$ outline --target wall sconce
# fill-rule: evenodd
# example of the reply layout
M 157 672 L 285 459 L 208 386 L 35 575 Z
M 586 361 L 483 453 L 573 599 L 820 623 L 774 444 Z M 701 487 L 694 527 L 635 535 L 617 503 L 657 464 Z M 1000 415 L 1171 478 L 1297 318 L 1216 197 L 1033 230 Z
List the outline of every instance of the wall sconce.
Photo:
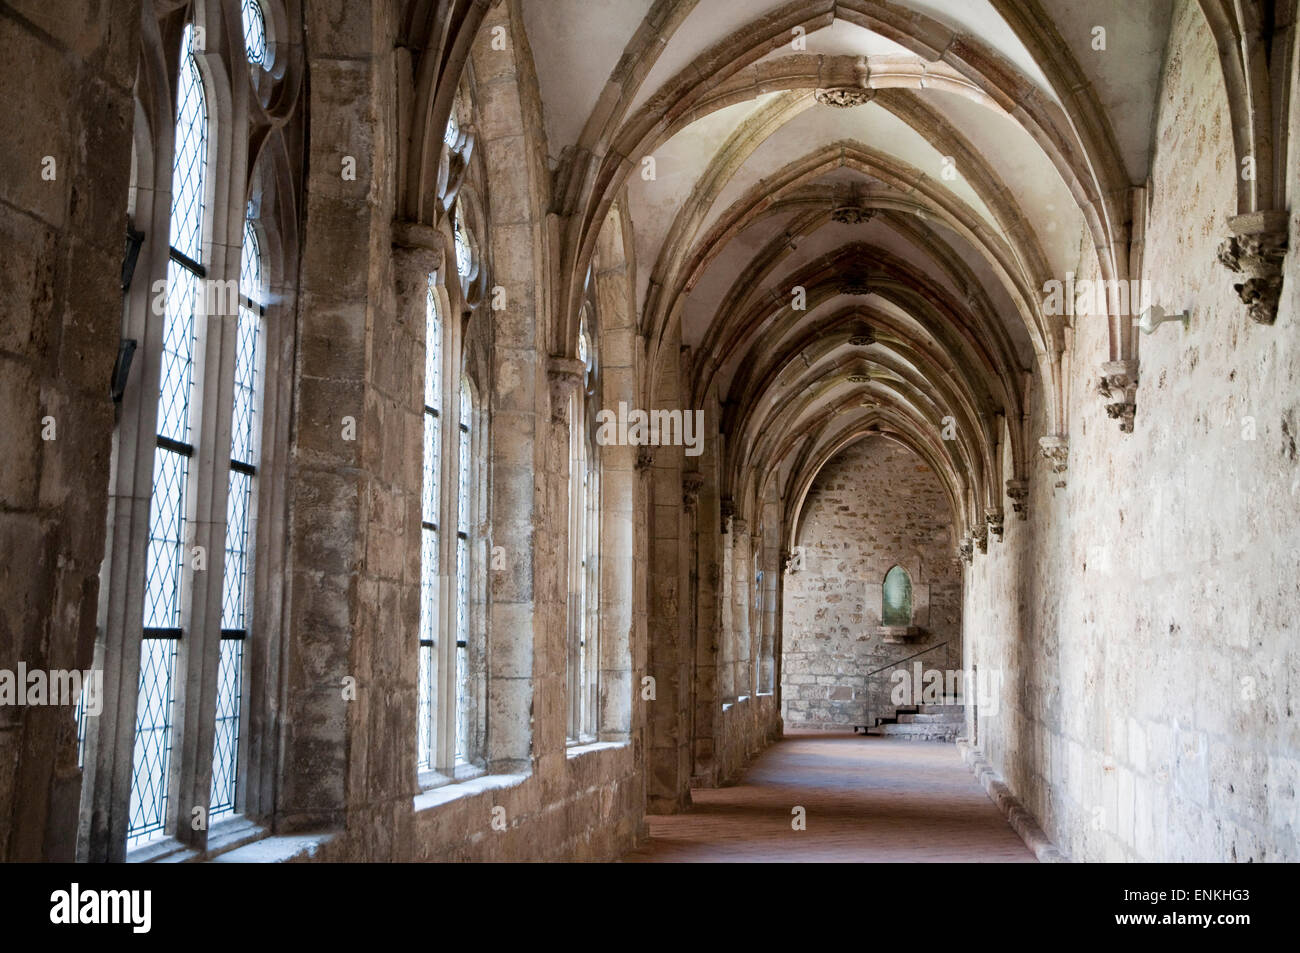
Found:
M 1185 311 L 1172 314 L 1168 314 L 1159 305 L 1149 307 L 1143 311 L 1137 324 L 1140 331 L 1148 335 L 1153 333 L 1163 323 L 1176 320 L 1181 321 L 1185 330 L 1190 326 L 1190 313 Z

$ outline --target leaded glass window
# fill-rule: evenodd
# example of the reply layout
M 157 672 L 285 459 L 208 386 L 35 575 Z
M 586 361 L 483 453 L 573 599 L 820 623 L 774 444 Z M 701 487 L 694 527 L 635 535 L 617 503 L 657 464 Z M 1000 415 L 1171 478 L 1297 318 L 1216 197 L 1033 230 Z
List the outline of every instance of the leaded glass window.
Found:
M 242 0 L 241 14 L 247 59 L 250 65 L 262 65 L 265 61 L 267 49 L 265 14 L 258 0 Z
M 457 561 L 456 573 L 456 674 L 457 694 L 456 717 L 456 761 L 463 762 L 468 760 L 470 748 L 469 719 L 471 684 L 468 660 L 469 622 L 470 558 L 469 536 L 471 503 L 471 417 L 473 410 L 472 395 L 468 381 L 462 377 L 459 392 L 457 521 L 456 545 Z
M 580 391 L 571 398 L 570 413 L 570 607 L 568 668 L 569 712 L 568 736 L 571 741 L 584 740 L 593 734 L 595 727 L 598 614 L 599 473 L 591 426 L 590 402 L 593 398 L 594 352 L 584 318 L 578 341 L 578 357 L 585 365 Z
M 433 278 L 430 274 L 426 300 L 425 387 L 424 392 L 421 558 L 421 588 L 419 634 L 419 681 L 417 699 L 418 737 L 418 769 L 425 770 L 434 768 L 434 734 L 437 668 L 435 651 L 438 622 L 437 608 L 439 560 L 438 554 L 440 466 L 441 324 Z
M 240 296 L 236 327 L 236 350 L 224 567 L 221 633 L 209 820 L 235 812 L 237 798 L 243 649 L 248 630 L 252 514 L 256 479 L 259 429 L 257 410 L 259 383 L 259 338 L 263 319 L 262 258 L 258 237 L 252 222 L 246 222 L 241 258 Z
M 173 737 L 174 682 L 177 643 L 181 636 L 181 598 L 184 564 L 190 463 L 194 455 L 191 433 L 197 318 L 204 305 L 202 253 L 207 163 L 208 116 L 202 78 L 195 58 L 193 28 L 188 24 L 183 32 L 179 74 L 176 87 L 176 117 L 170 224 L 170 250 L 165 297 L 156 443 L 146 557 L 144 611 L 128 830 L 128 848 L 165 834 Z

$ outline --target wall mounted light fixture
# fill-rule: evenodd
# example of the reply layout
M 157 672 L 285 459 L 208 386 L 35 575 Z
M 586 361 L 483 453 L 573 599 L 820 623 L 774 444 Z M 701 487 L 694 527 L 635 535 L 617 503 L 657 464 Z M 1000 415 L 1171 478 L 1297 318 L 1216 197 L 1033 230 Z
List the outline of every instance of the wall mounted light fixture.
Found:
M 1181 321 L 1185 330 L 1190 326 L 1190 313 L 1185 311 L 1172 314 L 1168 314 L 1159 306 L 1152 306 L 1143 311 L 1137 324 L 1138 329 L 1146 334 L 1152 334 L 1163 323 L 1176 320 Z

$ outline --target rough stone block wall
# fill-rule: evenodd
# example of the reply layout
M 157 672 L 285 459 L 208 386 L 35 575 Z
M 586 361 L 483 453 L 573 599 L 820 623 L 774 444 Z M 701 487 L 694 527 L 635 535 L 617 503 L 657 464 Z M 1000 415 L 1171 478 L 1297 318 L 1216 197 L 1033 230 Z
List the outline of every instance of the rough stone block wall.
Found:
M 0 70 L 7 86 L 0 108 L 0 234 L 5 263 L 0 272 L 0 447 L 0 664 L 0 669 L 16 671 L 20 660 L 30 670 L 89 670 L 94 644 L 114 417 L 109 387 L 121 331 L 120 286 L 130 166 L 139 3 L 122 1 L 94 3 L 57 1 L 9 3 L 0 20 Z M 69 706 L 27 707 L 0 705 L 0 861 L 73 860 L 80 788 L 73 709 Z
M 1032 476 L 1029 523 L 1008 519 L 1005 543 L 975 557 L 965 593 L 970 658 L 1005 674 L 1000 713 L 979 722 L 979 744 L 1061 849 L 1085 861 L 1294 861 L 1300 858 L 1300 722 L 1295 718 L 1300 660 L 1294 613 L 1300 569 L 1300 459 L 1297 455 L 1300 293 L 1293 236 L 1278 319 L 1272 327 L 1252 324 L 1214 253 L 1236 208 L 1232 135 L 1215 45 L 1196 4 L 1177 4 L 1160 96 L 1144 276 L 1156 285 L 1154 300 L 1168 311 L 1191 310 L 1190 331 L 1170 323 L 1142 340 L 1135 431 L 1122 435 L 1090 385 L 1106 343 L 1104 321 L 1079 319 L 1073 369 L 1068 487 L 1057 491 L 1042 461 Z M 1298 181 L 1294 158 L 1288 181 Z
M 820 472 L 805 501 L 798 544 L 804 548 L 803 569 L 785 576 L 782 708 L 787 726 L 830 729 L 872 723 L 871 718 L 894 714 L 891 675 L 898 667 L 911 674 L 916 661 L 926 669 L 957 670 L 961 668 L 961 577 L 956 565 L 950 503 L 936 474 L 912 452 L 887 440 L 867 439 L 847 448 Z M 888 570 L 901 564 L 912 579 L 914 623 L 924 631 L 913 644 L 887 644 L 876 630 L 881 624 L 881 587 Z M 925 653 L 897 667 L 890 664 L 919 652 Z

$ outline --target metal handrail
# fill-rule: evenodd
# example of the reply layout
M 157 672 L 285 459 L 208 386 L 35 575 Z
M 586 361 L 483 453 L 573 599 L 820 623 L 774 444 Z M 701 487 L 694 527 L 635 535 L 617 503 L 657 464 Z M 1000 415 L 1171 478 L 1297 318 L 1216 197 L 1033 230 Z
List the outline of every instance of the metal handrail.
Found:
M 914 654 L 898 660 L 872 672 L 866 674 L 864 677 L 869 678 L 896 666 L 933 650 L 947 645 L 952 640 L 945 640 L 944 642 L 928 647 Z

